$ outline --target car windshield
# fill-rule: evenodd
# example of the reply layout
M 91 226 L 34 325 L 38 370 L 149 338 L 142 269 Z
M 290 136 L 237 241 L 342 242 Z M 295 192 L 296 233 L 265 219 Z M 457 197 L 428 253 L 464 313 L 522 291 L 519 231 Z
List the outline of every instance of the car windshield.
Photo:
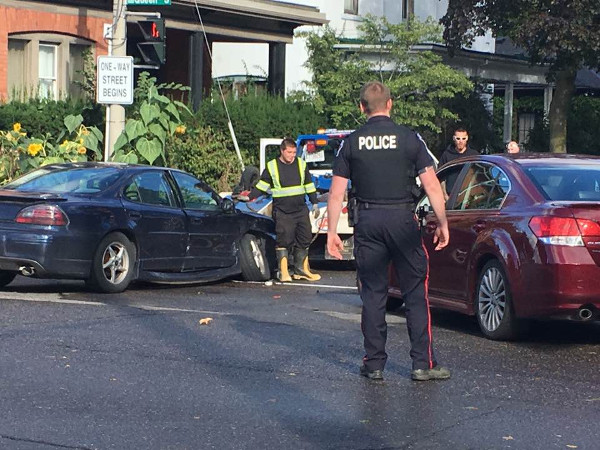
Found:
M 526 173 L 538 187 L 548 200 L 559 201 L 600 201 L 600 166 L 580 165 L 569 165 L 564 167 L 554 166 L 534 166 L 525 168 Z
M 66 168 L 46 167 L 42 167 L 23 176 L 5 185 L 2 189 L 8 189 L 20 191 L 58 193 L 93 193 L 102 191 L 113 184 L 120 175 L 119 170 L 115 168 L 105 167 Z

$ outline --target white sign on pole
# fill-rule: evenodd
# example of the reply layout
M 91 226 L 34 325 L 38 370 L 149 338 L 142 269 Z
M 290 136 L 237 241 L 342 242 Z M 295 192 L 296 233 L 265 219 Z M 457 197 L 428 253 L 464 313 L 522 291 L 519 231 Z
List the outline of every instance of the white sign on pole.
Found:
M 122 104 L 129 105 L 133 103 L 134 81 L 134 70 L 133 57 L 129 56 L 98 56 L 97 61 L 97 103 L 106 104 Z

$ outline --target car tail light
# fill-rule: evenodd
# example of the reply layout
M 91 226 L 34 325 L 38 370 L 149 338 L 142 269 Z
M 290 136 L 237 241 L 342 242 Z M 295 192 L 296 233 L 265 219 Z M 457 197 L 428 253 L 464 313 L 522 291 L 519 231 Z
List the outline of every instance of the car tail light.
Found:
M 591 236 L 600 236 L 600 225 L 596 222 L 591 220 L 581 219 L 576 219 L 579 228 L 581 232 L 582 236 L 586 237 Z
M 62 226 L 67 225 L 68 221 L 67 217 L 63 211 L 58 206 L 50 205 L 34 205 L 23 209 L 18 213 L 15 219 L 16 223 L 21 223 L 41 225 L 47 225 Z
M 583 219 L 543 216 L 532 217 L 529 223 L 529 227 L 542 242 L 552 245 L 577 246 L 584 246 L 583 236 L 600 236 L 600 225 L 594 221 Z

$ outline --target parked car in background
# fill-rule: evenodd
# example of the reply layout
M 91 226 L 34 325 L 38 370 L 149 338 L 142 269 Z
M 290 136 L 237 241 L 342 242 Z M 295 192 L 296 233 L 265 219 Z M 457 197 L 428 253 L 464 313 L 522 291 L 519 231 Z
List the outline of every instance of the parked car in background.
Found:
M 422 222 L 423 241 L 429 256 L 429 298 L 432 306 L 453 310 L 476 316 L 483 335 L 492 339 L 512 339 L 518 337 L 530 318 L 564 318 L 586 321 L 599 320 L 600 301 L 600 157 L 548 154 L 515 154 L 470 157 L 456 160 L 440 168 L 437 175 L 448 193 L 446 208 L 450 233 L 450 244 L 440 252 L 433 249 L 432 238 L 437 225 L 433 212 L 425 212 Z M 389 296 L 401 299 L 401 292 L 397 289 L 392 269 Z M 428 199 L 424 196 L 416 207 L 428 210 Z
M 222 199 L 206 183 L 183 171 L 150 166 L 89 162 L 43 166 L 0 188 L 0 286 L 5 286 L 19 274 L 29 277 L 82 279 L 101 292 L 121 292 L 134 280 L 170 283 L 181 283 L 217 280 L 241 274 L 244 279 L 262 281 L 270 279 L 274 254 L 274 225 L 272 219 L 262 215 L 239 212 L 230 199 Z

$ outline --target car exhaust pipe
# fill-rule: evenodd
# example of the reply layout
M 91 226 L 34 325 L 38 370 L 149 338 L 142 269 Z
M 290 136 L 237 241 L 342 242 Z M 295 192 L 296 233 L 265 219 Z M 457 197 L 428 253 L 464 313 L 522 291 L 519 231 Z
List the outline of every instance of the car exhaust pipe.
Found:
M 32 266 L 22 266 L 18 269 L 20 273 L 20 274 L 24 276 L 33 276 L 35 273 L 35 268 Z
M 591 309 L 586 307 L 581 307 L 578 311 L 578 318 L 582 321 L 590 321 L 593 317 L 595 312 Z

